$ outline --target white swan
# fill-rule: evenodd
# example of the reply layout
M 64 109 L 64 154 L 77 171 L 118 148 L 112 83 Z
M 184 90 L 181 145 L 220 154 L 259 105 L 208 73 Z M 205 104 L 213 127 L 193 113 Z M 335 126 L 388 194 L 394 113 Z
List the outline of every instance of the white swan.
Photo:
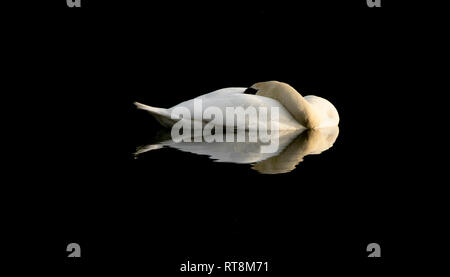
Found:
M 244 93 L 248 88 L 228 88 L 220 89 L 187 101 L 181 103 L 169 109 L 159 108 L 149 106 L 136 102 L 135 105 L 140 109 L 146 110 L 156 118 L 163 126 L 170 127 L 178 121 L 171 118 L 171 114 L 174 109 L 178 107 L 188 108 L 193 116 L 191 120 L 198 120 L 203 121 L 203 118 L 194 112 L 194 99 L 201 99 L 203 111 L 209 107 L 217 107 L 225 114 L 226 107 L 242 107 L 245 109 L 251 106 L 257 108 L 265 107 L 269 111 L 268 120 L 272 118 L 270 112 L 272 107 L 279 107 L 279 130 L 315 129 L 337 126 L 339 122 L 339 116 L 337 110 L 330 102 L 323 98 L 311 95 L 304 97 L 288 84 L 276 81 L 269 81 L 254 84 L 250 87 L 258 92 L 254 95 Z M 227 126 L 225 119 L 223 125 Z

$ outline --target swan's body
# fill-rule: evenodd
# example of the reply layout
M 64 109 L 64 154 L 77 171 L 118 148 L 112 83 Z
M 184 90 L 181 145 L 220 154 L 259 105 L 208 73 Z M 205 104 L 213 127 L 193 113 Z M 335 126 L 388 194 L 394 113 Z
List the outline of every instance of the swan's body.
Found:
M 202 105 L 203 111 L 210 107 L 215 107 L 221 110 L 222 114 L 226 115 L 226 109 L 230 107 L 241 107 L 245 109 L 249 107 L 260 108 L 267 108 L 268 113 L 267 118 L 268 121 L 272 120 L 271 108 L 278 108 L 278 112 L 279 116 L 278 121 L 280 130 L 314 129 L 337 126 L 339 121 L 339 116 L 334 106 L 328 101 L 322 98 L 315 96 L 310 96 L 302 97 L 297 91 L 287 84 L 275 81 L 256 83 L 251 88 L 256 89 L 258 92 L 254 95 L 244 93 L 247 88 L 230 88 L 220 89 L 187 101 L 181 103 L 169 109 L 157 108 L 144 105 L 139 103 L 135 103 L 138 108 L 148 111 L 164 126 L 169 127 L 179 120 L 172 119 L 171 115 L 174 109 L 181 107 L 188 109 L 192 115 L 191 120 L 196 121 L 203 121 L 202 114 L 196 113 L 194 107 L 195 100 L 202 100 Z M 268 122 L 261 122 L 261 118 L 258 116 L 258 127 Z M 227 125 L 227 121 L 223 120 L 223 126 L 232 127 Z M 248 124 L 245 125 L 247 130 Z

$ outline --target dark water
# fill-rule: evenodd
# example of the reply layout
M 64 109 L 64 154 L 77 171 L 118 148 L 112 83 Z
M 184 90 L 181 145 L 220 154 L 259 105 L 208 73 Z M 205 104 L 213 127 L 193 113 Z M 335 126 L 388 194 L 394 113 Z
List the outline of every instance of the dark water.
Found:
M 43 264 L 66 266 L 76 272 L 141 272 L 148 275 L 178 274 L 180 264 L 188 261 L 202 263 L 220 263 L 226 261 L 270 261 L 272 276 L 298 275 L 307 269 L 320 273 L 347 272 L 361 274 L 387 272 L 386 265 L 398 264 L 413 237 L 411 230 L 422 230 L 417 218 L 429 218 L 420 213 L 423 203 L 417 200 L 418 189 L 410 179 L 418 143 L 403 136 L 410 129 L 401 124 L 407 116 L 402 112 L 415 88 L 406 86 L 413 68 L 408 66 L 409 56 L 400 54 L 407 49 L 398 35 L 401 30 L 405 36 L 411 31 L 400 26 L 393 9 L 388 6 L 379 12 L 367 9 L 364 2 L 355 5 L 342 1 L 300 5 L 260 4 L 256 8 L 235 4 L 205 6 L 146 4 L 141 8 L 118 1 L 101 1 L 102 6 L 91 1 L 86 9 L 78 11 L 41 6 L 39 25 L 27 24 L 26 33 L 35 46 L 30 52 L 24 51 L 21 83 L 17 81 L 27 122 L 20 148 L 25 154 L 16 154 L 17 163 L 26 168 L 16 174 L 19 215 L 14 217 L 15 226 L 20 226 L 15 243 L 25 240 L 41 250 Z M 305 95 L 314 94 L 325 98 L 335 105 L 340 115 L 339 134 L 333 146 L 319 155 L 308 155 L 292 169 L 280 174 L 262 174 L 247 164 L 213 162 L 207 155 L 196 155 L 167 147 L 134 157 L 137 148 L 152 141 L 160 130 L 158 123 L 144 112 L 135 110 L 134 101 L 165 108 L 207 92 L 231 86 L 247 87 L 258 81 L 278 80 L 288 83 Z M 65 248 L 69 242 L 79 242 L 82 248 L 82 259 L 68 260 Z M 378 242 L 382 249 L 382 259 L 367 259 L 366 245 Z M 39 17 L 35 12 L 29 11 L 29 19 Z M 19 255 L 27 251 L 17 247 Z

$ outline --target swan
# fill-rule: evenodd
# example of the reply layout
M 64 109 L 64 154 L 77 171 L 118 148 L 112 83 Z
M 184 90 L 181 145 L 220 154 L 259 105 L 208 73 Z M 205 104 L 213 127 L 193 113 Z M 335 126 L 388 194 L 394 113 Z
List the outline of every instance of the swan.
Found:
M 227 107 L 242 107 L 245 109 L 249 107 L 262 108 L 266 108 L 269 113 L 267 116 L 268 121 L 275 117 L 270 114 L 273 108 L 278 108 L 278 126 L 279 130 L 291 130 L 314 129 L 324 128 L 338 126 L 339 120 L 339 115 L 335 107 L 327 100 L 318 96 L 310 95 L 304 97 L 288 84 L 277 81 L 257 82 L 249 88 L 241 87 L 232 87 L 217 90 L 183 102 L 168 109 L 153 107 L 137 102 L 135 104 L 138 108 L 146 111 L 156 118 L 159 123 L 166 127 L 171 127 L 180 119 L 171 117 L 173 111 L 180 107 L 188 109 L 192 116 L 189 121 L 198 121 L 205 122 L 201 113 L 195 112 L 195 101 L 201 100 L 203 111 L 210 107 L 214 107 L 220 109 L 224 115 Z M 230 127 L 230 123 L 224 120 L 221 126 Z M 248 94 L 247 91 L 256 91 L 256 94 Z M 250 128 L 247 121 L 245 128 Z M 258 126 L 261 124 L 258 117 Z

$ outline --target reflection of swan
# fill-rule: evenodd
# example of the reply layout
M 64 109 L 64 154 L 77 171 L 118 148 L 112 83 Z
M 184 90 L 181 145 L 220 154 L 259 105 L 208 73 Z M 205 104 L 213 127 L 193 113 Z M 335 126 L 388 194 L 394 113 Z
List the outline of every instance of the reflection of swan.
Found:
M 175 143 L 170 138 L 170 132 L 166 130 L 165 133 L 159 134 L 160 141 L 138 148 L 135 155 L 139 155 L 145 152 L 152 150 L 159 149 L 165 146 L 177 149 L 183 151 L 203 155 L 207 155 L 217 162 L 226 162 L 242 164 L 253 164 L 252 168 L 260 173 L 271 174 L 285 173 L 291 171 L 302 161 L 304 156 L 311 154 L 319 154 L 332 146 L 338 135 L 340 129 L 336 126 L 327 128 L 304 130 L 293 130 L 280 132 L 279 137 L 279 147 L 277 152 L 273 153 L 261 153 L 262 142 L 214 142 L 210 143 L 206 142 L 185 142 Z
M 337 111 L 333 105 L 325 99 L 312 95 L 303 97 L 293 88 L 285 83 L 274 81 L 255 83 L 251 88 L 258 92 L 254 95 L 244 93 L 247 88 L 227 88 L 218 90 L 181 103 L 169 109 L 151 107 L 139 103 L 135 103 L 138 108 L 148 111 L 151 114 L 164 126 L 170 127 L 177 121 L 171 118 L 171 114 L 175 109 L 180 107 L 187 108 L 192 116 L 192 121 L 203 121 L 202 114 L 194 112 L 195 103 L 194 99 L 202 99 L 202 109 L 205 110 L 209 107 L 217 107 L 224 114 L 227 107 L 243 107 L 268 108 L 268 112 L 273 107 L 279 107 L 279 130 L 287 130 L 312 129 L 337 126 L 339 122 L 339 116 Z M 225 119 L 222 124 L 226 127 L 228 123 Z M 247 124 L 245 129 L 250 129 Z M 268 117 L 269 121 L 271 117 L 269 113 Z
M 297 164 L 301 162 L 306 155 L 315 154 L 319 154 L 332 147 L 339 133 L 339 129 L 337 126 L 331 127 L 319 129 L 310 129 L 303 132 L 298 136 L 284 149 L 277 155 L 261 161 L 255 164 L 252 168 L 264 174 L 273 174 L 286 173 L 291 171 L 295 168 Z

